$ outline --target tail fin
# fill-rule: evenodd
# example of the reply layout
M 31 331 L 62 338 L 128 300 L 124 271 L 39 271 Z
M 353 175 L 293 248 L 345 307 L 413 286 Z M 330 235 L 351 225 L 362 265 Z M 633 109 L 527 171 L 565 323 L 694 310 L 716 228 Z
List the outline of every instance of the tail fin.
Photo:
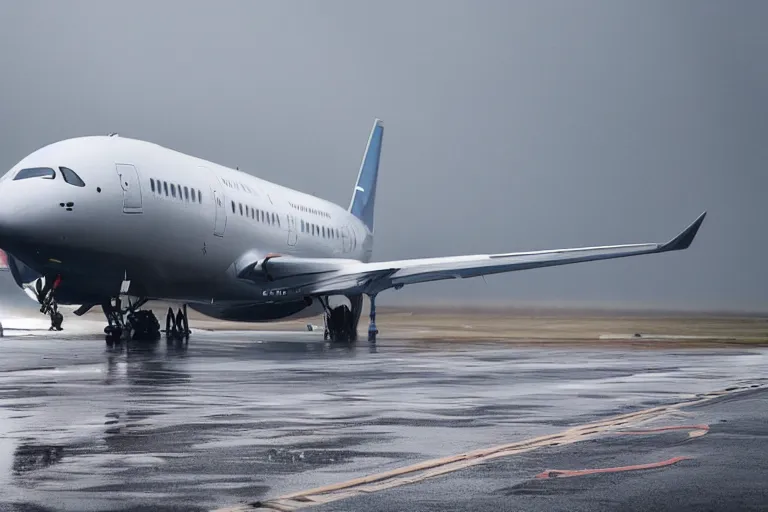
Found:
M 367 146 L 359 172 L 355 189 L 350 203 L 349 210 L 354 216 L 361 220 L 372 234 L 374 229 L 374 207 L 380 157 L 383 138 L 383 124 L 381 120 L 376 119 L 368 141 Z

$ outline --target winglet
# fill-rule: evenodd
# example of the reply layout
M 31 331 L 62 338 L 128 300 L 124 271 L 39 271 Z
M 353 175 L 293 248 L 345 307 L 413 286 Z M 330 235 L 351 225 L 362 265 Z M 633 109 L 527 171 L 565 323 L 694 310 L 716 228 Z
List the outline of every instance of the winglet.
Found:
M 706 216 L 707 212 L 705 211 L 689 226 L 673 239 L 664 244 L 660 248 L 660 252 L 674 251 L 687 249 L 693 241 L 698 231 Z

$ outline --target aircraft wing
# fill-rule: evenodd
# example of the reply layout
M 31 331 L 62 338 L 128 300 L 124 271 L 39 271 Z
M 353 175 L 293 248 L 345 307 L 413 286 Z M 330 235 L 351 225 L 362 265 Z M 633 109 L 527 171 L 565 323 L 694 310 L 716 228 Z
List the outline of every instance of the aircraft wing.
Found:
M 275 289 L 292 294 L 299 293 L 311 296 L 366 293 L 374 294 L 389 288 L 399 288 L 406 285 L 448 279 L 470 278 L 491 274 L 591 261 L 684 250 L 690 246 L 706 215 L 705 211 L 688 227 L 667 243 L 649 243 L 575 248 L 513 253 L 489 254 L 364 263 L 358 261 L 320 258 L 302 258 L 273 255 L 258 261 L 242 262 L 238 266 L 238 277 L 262 282 Z

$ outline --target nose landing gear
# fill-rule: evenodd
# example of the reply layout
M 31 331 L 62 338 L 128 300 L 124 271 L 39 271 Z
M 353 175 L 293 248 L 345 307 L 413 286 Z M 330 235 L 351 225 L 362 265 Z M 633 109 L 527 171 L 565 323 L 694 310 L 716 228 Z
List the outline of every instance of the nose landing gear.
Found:
M 52 306 L 51 310 L 49 314 L 51 319 L 51 326 L 49 327 L 49 331 L 62 331 L 63 316 L 58 310 L 55 301 Z
M 49 331 L 62 331 L 63 316 L 58 310 L 58 304 L 55 298 L 55 291 L 61 283 L 61 276 L 56 276 L 54 280 L 42 279 L 37 279 L 35 283 L 35 294 L 38 300 L 41 305 L 40 312 L 49 316 L 51 321 L 51 325 Z

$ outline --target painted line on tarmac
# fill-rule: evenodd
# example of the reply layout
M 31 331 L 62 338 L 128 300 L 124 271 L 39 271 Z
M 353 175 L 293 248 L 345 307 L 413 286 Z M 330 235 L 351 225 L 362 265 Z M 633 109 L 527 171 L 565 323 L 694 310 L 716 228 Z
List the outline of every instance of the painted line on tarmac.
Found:
M 652 463 L 605 468 L 574 470 L 547 470 L 536 475 L 535 478 L 540 479 L 559 478 L 563 478 L 588 475 L 603 473 L 612 473 L 641 470 L 658 468 L 672 465 L 684 460 L 688 460 L 689 457 L 680 456 L 661 461 Z
M 688 425 L 668 426 L 655 428 L 616 432 L 617 435 L 643 435 L 659 433 L 678 430 L 688 430 L 690 439 L 705 435 L 709 430 L 709 425 L 703 424 L 697 425 Z
M 697 398 L 620 415 L 570 428 L 558 433 L 426 461 L 389 471 L 358 478 L 339 483 L 287 494 L 276 498 L 216 509 L 214 512 L 244 512 L 257 510 L 266 511 L 288 512 L 414 483 L 450 473 L 491 460 L 554 446 L 570 444 L 597 438 L 604 434 L 621 433 L 624 429 L 674 413 L 685 407 L 702 404 L 726 396 L 768 387 L 764 384 L 729 387 L 725 390 L 706 393 Z

